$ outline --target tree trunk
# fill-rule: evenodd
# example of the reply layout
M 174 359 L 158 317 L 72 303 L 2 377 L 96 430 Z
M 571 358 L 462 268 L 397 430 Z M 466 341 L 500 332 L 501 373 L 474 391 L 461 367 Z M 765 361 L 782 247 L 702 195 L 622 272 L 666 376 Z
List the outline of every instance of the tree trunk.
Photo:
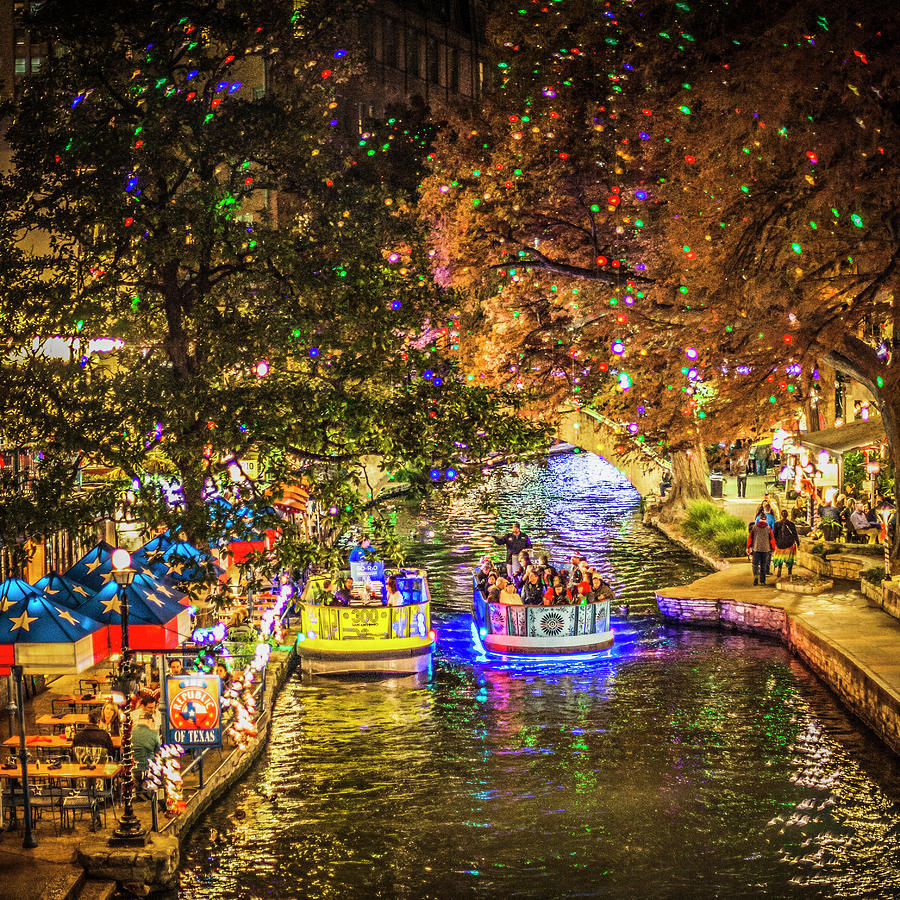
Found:
M 709 471 L 705 449 L 701 443 L 695 443 L 692 447 L 672 453 L 672 485 L 668 492 L 661 511 L 661 519 L 670 521 L 682 518 L 687 506 L 698 500 L 711 500 L 708 485 Z
M 893 540 L 891 551 L 892 571 L 897 573 L 900 556 L 900 525 L 897 521 L 897 510 L 896 501 L 898 494 L 898 476 L 900 476 L 900 394 L 896 391 L 886 391 L 884 395 L 878 398 L 882 416 L 882 421 L 887 439 L 888 449 L 894 468 L 894 480 L 895 518 Z

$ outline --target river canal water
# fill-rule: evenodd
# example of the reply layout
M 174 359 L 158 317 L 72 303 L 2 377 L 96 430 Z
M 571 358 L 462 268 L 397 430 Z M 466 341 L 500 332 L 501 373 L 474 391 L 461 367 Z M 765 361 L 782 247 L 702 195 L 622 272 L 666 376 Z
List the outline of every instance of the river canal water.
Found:
M 414 537 L 413 560 L 429 568 L 438 643 L 431 681 L 424 688 L 293 679 L 277 701 L 270 749 L 244 782 L 202 820 L 185 847 L 178 894 L 184 900 L 315 897 L 527 897 L 900 896 L 900 766 L 878 741 L 843 713 L 826 689 L 779 645 L 745 636 L 667 627 L 651 616 L 653 588 L 692 580 L 703 571 L 693 558 L 641 523 L 638 497 L 611 465 L 593 455 L 574 454 L 503 470 L 491 481 L 503 528 L 517 518 L 536 544 L 561 560 L 578 549 L 606 572 L 629 616 L 614 616 L 616 646 L 603 656 L 582 660 L 504 662 L 478 658 L 470 638 L 471 564 L 492 547 L 499 519 L 480 512 L 474 499 L 444 493 L 420 509 L 399 511 L 400 527 Z

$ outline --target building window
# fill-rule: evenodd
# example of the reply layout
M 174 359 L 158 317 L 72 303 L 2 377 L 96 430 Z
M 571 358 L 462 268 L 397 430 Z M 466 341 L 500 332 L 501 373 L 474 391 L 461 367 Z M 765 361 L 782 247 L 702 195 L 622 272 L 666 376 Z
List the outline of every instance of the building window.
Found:
M 31 72 L 35 74 L 40 73 L 43 62 L 43 57 L 39 56 L 31 57 Z
M 28 60 L 25 58 L 16 58 L 15 63 L 15 74 L 20 75 L 27 74 Z
M 459 71 L 460 57 L 458 48 L 454 47 L 450 47 L 447 56 L 447 65 L 448 69 L 447 78 L 447 85 L 451 91 L 459 92 Z
M 428 36 L 426 44 L 427 68 L 427 80 L 434 84 L 440 84 L 439 61 L 439 50 L 437 41 L 434 37 Z
M 388 18 L 382 19 L 382 62 L 387 66 L 394 68 L 399 68 L 399 56 L 398 35 L 395 20 Z

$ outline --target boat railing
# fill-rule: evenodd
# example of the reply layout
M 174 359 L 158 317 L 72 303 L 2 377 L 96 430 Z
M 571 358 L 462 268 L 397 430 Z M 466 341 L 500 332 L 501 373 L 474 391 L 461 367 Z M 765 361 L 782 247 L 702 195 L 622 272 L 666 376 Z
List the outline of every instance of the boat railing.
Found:
M 525 637 L 563 637 L 607 633 L 610 629 L 610 600 L 553 605 L 549 606 L 516 604 L 488 603 L 473 578 L 474 596 L 476 603 L 476 620 L 484 635 L 507 635 Z
M 406 572 L 396 574 L 398 588 L 406 602 L 400 606 L 386 606 L 382 604 L 342 606 L 323 606 L 319 601 L 325 594 L 321 588 L 326 576 L 315 576 L 310 579 L 303 600 L 298 604 L 301 616 L 300 640 L 357 641 L 427 638 L 431 631 L 430 612 L 430 598 L 426 575 L 424 571 Z M 342 573 L 331 579 L 336 583 L 346 574 Z

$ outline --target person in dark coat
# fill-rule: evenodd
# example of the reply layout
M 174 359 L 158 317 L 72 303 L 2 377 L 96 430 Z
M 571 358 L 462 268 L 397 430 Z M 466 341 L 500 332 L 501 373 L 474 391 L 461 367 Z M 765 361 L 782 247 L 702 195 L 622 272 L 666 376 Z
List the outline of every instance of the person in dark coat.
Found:
M 773 562 L 777 578 L 781 579 L 783 567 L 787 567 L 789 582 L 792 578 L 792 569 L 794 564 L 799 538 L 795 524 L 788 517 L 788 511 L 783 509 L 780 520 L 776 524 L 773 531 L 776 547 L 774 551 Z
M 112 756 L 114 748 L 112 738 L 109 732 L 100 727 L 100 723 L 102 711 L 100 707 L 96 707 L 89 712 L 89 724 L 83 729 L 78 731 L 73 738 L 72 745 L 73 749 L 81 747 L 94 747 L 106 749 L 109 756 Z
M 521 591 L 522 601 L 524 605 L 541 605 L 543 600 L 543 595 L 544 589 L 540 582 L 537 572 L 532 569 L 528 574 Z
M 515 574 L 519 567 L 518 555 L 523 550 L 531 547 L 531 541 L 528 535 L 521 531 L 520 523 L 514 522 L 511 532 L 499 537 L 495 536 L 494 539 L 497 544 L 505 546 L 507 555 L 507 571 L 509 575 Z

